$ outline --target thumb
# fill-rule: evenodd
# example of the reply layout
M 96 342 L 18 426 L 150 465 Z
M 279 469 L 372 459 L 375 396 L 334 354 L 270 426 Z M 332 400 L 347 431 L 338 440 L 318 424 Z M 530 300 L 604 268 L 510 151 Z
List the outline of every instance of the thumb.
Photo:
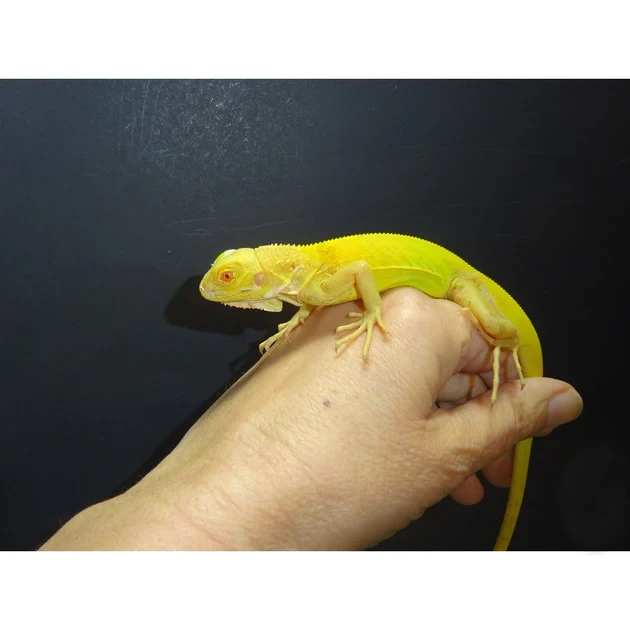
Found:
M 536 435 L 545 434 L 562 424 L 575 420 L 582 413 L 583 401 L 578 392 L 565 382 L 549 378 L 529 377 L 523 390 L 517 381 L 501 386 L 495 405 L 491 405 L 489 394 L 477 397 L 457 407 L 447 410 L 439 410 L 434 414 L 436 435 L 435 448 L 446 461 L 457 462 L 457 467 L 464 475 L 473 473 L 486 466 L 511 449 L 517 442 Z

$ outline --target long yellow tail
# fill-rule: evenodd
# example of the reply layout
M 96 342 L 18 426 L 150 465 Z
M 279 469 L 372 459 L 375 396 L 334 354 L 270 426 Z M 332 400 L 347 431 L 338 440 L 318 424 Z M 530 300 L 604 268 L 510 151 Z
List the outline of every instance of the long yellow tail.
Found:
M 494 551 L 507 551 L 517 523 L 521 507 L 526 486 L 532 442 L 531 438 L 517 443 L 514 450 L 514 457 L 513 470 L 510 490 L 502 524 L 494 547 Z
M 520 340 L 518 353 L 522 369 L 525 377 L 539 377 L 543 375 L 543 353 L 538 335 L 531 321 L 520 305 L 500 286 L 488 279 L 489 284 L 493 295 L 501 312 L 517 327 Z M 494 551 L 504 551 L 508 549 L 517 524 L 526 488 L 532 442 L 532 438 L 516 443 L 514 450 L 514 461 L 510 488 L 502 524 L 494 547 Z

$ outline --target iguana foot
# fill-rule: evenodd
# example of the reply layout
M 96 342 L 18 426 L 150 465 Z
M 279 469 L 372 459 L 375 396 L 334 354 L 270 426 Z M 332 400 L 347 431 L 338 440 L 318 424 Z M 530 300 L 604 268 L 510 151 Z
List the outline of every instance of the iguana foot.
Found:
M 340 326 L 336 330 L 336 334 L 347 330 L 356 329 L 355 331 L 338 340 L 335 346 L 337 352 L 341 346 L 350 342 L 366 332 L 366 338 L 363 349 L 363 359 L 367 361 L 373 333 L 375 325 L 379 327 L 383 333 L 388 334 L 389 332 L 382 320 L 381 307 L 379 306 L 371 311 L 366 311 L 362 313 L 353 312 L 348 313 L 348 317 L 358 320 L 352 323 Z
M 262 354 L 270 351 L 272 347 L 284 339 L 288 338 L 292 331 L 305 321 L 304 320 L 310 315 L 313 307 L 309 306 L 302 306 L 288 322 L 283 323 L 278 326 L 278 332 L 267 339 L 259 345 L 259 349 Z

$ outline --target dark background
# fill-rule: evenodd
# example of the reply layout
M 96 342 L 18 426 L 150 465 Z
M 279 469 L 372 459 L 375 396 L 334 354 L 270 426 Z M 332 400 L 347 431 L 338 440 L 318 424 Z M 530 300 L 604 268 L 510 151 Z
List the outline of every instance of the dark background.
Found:
M 257 357 L 256 345 L 287 315 L 235 310 L 201 300 L 197 283 L 218 253 L 228 248 L 279 242 L 307 242 L 356 232 L 395 231 L 423 237 L 447 246 L 505 286 L 531 315 L 544 345 L 546 374 L 573 382 L 585 399 L 583 419 L 535 443 L 527 494 L 512 549 L 628 549 L 630 512 L 626 386 L 627 333 L 626 216 L 630 206 L 630 92 L 628 82 L 480 81 L 291 81 L 100 81 L 16 82 L 0 82 L 0 235 L 2 307 L 0 313 L 0 549 L 35 549 L 79 510 L 125 489 L 158 462 L 217 395 Z M 447 499 L 379 549 L 491 549 L 502 517 L 507 491 L 489 488 L 481 505 L 464 508 Z

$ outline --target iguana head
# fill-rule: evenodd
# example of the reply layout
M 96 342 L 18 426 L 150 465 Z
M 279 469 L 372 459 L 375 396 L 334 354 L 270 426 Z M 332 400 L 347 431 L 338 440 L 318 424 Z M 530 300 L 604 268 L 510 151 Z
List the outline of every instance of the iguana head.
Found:
M 241 308 L 250 308 L 277 312 L 282 310 L 283 305 L 282 301 L 275 297 L 282 288 L 280 281 L 264 270 L 257 257 L 254 249 L 248 248 L 226 250 L 218 256 L 211 267 L 204 276 L 200 284 L 200 293 L 207 300 Z

